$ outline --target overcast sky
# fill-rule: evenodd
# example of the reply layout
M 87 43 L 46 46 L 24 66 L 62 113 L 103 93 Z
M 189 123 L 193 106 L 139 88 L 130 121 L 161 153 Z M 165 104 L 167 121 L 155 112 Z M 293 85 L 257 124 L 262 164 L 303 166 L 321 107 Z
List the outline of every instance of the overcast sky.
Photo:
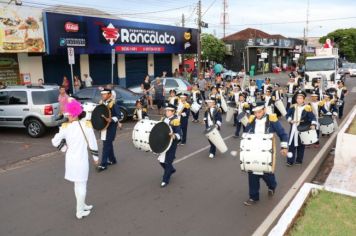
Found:
M 249 27 L 259 29 L 271 34 L 280 34 L 290 37 L 301 37 L 303 34 L 303 29 L 306 25 L 307 7 L 307 0 L 243 0 L 227 0 L 228 4 L 228 13 L 229 23 L 226 27 L 226 35 L 228 35 Z M 110 13 L 117 14 L 121 17 L 130 20 L 173 25 L 177 25 L 181 23 L 182 14 L 185 14 L 187 26 L 194 27 L 196 20 L 196 10 L 197 0 L 91 0 L 23 0 L 24 4 L 34 4 L 38 7 L 44 7 L 57 4 L 82 6 L 96 8 Z M 310 0 L 309 9 L 309 20 L 310 20 L 308 36 L 323 36 L 330 32 L 340 28 L 356 28 L 356 0 Z M 223 36 L 221 17 L 223 6 L 223 0 L 202 0 L 202 12 L 205 13 L 202 20 L 209 24 L 209 28 L 203 30 L 203 32 L 214 33 L 219 37 Z M 350 18 L 348 19 L 338 19 L 340 18 Z

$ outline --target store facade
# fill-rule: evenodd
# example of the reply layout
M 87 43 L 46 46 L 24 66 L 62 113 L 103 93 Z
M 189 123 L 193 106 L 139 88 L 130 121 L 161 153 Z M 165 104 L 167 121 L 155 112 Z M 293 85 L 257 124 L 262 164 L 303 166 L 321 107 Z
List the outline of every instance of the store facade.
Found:
M 249 28 L 229 36 L 228 36 L 223 39 L 228 49 L 225 61 L 226 67 L 235 71 L 239 71 L 244 68 L 249 72 L 253 67 L 255 72 L 259 73 L 266 72 L 272 72 L 275 67 L 287 70 L 296 63 L 297 55 L 300 54 L 300 49 L 303 42 L 302 40 L 291 38 L 287 38 L 281 35 L 271 35 L 259 30 Z
M 48 84 L 61 84 L 64 76 L 71 78 L 71 69 L 68 63 L 67 48 L 72 47 L 75 53 L 75 63 L 73 67 L 73 74 L 81 77 L 85 74 L 89 74 L 93 78 L 94 84 L 110 84 L 113 76 L 113 83 L 126 87 L 141 84 L 146 74 L 151 77 L 160 76 L 164 70 L 169 77 L 175 69 L 179 69 L 179 54 L 195 54 L 197 50 L 197 29 L 128 21 L 119 19 L 65 14 L 43 11 L 37 8 L 0 4 L 0 17 L 4 20 L 0 21 L 0 81 L 5 84 L 13 84 L 36 83 L 41 78 Z M 113 75 L 112 77 L 112 64 L 114 60 Z
M 113 61 L 114 63 L 114 76 L 113 80 L 115 84 L 119 84 L 125 87 L 129 87 L 141 83 L 146 74 L 153 77 L 162 75 L 163 70 L 170 76 L 174 70 L 179 67 L 179 59 L 178 54 L 192 54 L 197 52 L 197 30 L 193 29 L 163 25 L 136 22 L 105 18 L 60 14 L 56 13 L 44 12 L 44 23 L 48 55 L 44 56 L 44 75 L 45 81 L 49 83 L 57 82 L 65 75 L 70 74 L 67 56 L 67 47 L 73 47 L 75 52 L 76 61 L 73 68 L 77 75 L 89 74 L 93 79 L 95 84 L 106 84 L 111 82 L 111 67 Z

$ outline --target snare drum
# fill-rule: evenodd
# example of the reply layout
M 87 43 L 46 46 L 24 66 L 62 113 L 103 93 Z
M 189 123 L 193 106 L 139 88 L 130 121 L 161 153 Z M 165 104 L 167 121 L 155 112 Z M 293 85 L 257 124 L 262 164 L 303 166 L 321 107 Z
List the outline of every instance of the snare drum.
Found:
M 332 116 L 324 116 L 320 118 L 319 117 L 320 130 L 321 134 L 329 134 L 333 133 L 335 129 L 334 122 Z
M 240 166 L 242 171 L 250 171 L 256 174 L 270 173 L 274 173 L 275 167 L 276 146 L 275 142 L 275 138 L 273 134 L 257 134 L 243 133 L 241 142 L 240 143 Z
M 146 119 L 144 119 L 137 122 L 133 130 L 132 135 L 132 140 L 134 145 L 137 149 L 142 150 L 148 152 L 161 153 L 165 152 L 169 149 L 171 145 L 173 140 L 170 138 L 169 134 L 173 132 L 170 126 L 164 122 L 162 122 Z

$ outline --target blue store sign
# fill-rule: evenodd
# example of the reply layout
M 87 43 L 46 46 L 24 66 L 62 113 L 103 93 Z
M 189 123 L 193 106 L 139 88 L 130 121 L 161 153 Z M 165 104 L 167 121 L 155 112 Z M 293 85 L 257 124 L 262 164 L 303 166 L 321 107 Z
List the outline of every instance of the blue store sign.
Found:
M 109 54 L 114 47 L 116 53 L 127 53 L 131 54 L 136 53 L 169 53 L 192 54 L 197 52 L 197 31 L 196 29 L 154 24 L 135 22 L 121 20 L 102 18 L 71 15 L 45 12 L 44 15 L 44 21 L 47 50 L 48 54 L 66 54 L 66 47 L 75 47 L 75 52 L 79 54 Z

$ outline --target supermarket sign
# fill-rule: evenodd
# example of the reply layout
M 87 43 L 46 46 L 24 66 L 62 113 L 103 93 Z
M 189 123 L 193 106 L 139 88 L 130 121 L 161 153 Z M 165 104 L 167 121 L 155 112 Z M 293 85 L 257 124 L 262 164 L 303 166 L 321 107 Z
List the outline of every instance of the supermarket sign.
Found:
M 47 47 L 48 54 L 63 54 L 66 47 L 76 47 L 76 53 L 83 54 L 109 54 L 113 48 L 118 53 L 185 53 L 189 54 L 197 52 L 197 30 L 195 29 L 145 23 L 135 22 L 113 19 L 90 17 L 52 13 L 46 12 L 44 16 Z

